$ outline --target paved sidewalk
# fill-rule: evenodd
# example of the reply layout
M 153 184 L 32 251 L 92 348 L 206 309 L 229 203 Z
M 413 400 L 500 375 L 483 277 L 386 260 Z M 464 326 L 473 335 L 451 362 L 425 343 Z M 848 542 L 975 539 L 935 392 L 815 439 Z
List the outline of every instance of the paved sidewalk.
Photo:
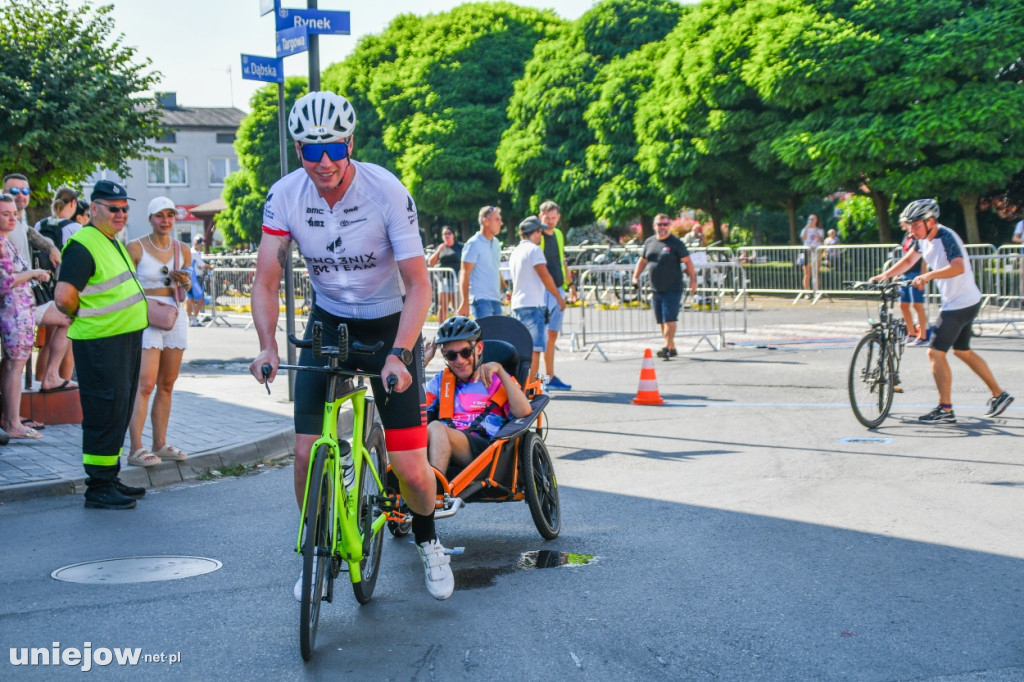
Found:
M 121 479 L 130 485 L 153 487 L 194 479 L 222 467 L 279 459 L 293 453 L 292 404 L 287 401 L 287 387 L 284 381 L 275 382 L 272 396 L 249 375 L 245 365 L 240 363 L 190 365 L 185 363 L 175 387 L 167 441 L 190 455 L 185 462 L 167 462 L 148 468 L 128 466 L 124 459 L 129 451 L 129 442 L 126 435 L 122 459 Z M 81 460 L 81 425 L 47 425 L 39 440 L 14 440 L 0 448 L 0 503 L 36 497 L 84 492 L 84 473 Z M 148 419 L 143 435 L 144 447 L 152 446 Z

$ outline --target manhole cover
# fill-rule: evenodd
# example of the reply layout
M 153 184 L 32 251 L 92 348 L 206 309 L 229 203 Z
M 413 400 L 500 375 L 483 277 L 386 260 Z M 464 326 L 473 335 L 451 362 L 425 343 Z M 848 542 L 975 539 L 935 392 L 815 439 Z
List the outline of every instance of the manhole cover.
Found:
M 51 573 L 51 577 L 61 581 L 84 584 L 120 584 L 150 582 L 179 579 L 200 575 L 218 570 L 222 566 L 221 562 L 210 558 L 187 556 L 143 556 L 101 560 L 76 564 L 56 569 Z
M 855 444 L 856 443 L 889 443 L 893 442 L 893 438 L 883 437 L 847 437 L 838 439 L 838 442 Z

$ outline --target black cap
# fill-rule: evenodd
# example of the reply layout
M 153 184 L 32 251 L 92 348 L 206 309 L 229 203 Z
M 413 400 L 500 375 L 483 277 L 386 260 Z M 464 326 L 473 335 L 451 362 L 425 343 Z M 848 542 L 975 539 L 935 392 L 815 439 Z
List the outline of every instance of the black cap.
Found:
M 124 186 L 109 180 L 101 180 L 95 183 L 94 188 L 90 196 L 90 201 L 94 201 L 98 199 L 134 199 L 128 196 Z
M 530 234 L 539 230 L 543 230 L 545 225 L 535 216 L 530 216 L 522 221 L 518 226 L 518 229 L 521 234 L 526 235 Z

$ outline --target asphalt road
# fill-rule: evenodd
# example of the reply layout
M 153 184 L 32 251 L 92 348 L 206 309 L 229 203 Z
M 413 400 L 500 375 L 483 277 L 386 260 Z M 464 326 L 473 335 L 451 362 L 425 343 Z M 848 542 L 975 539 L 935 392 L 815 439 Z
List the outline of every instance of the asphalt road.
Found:
M 923 349 L 908 349 L 903 375 L 905 389 L 884 427 L 869 433 L 855 421 L 846 402 L 845 375 L 851 347 L 838 344 L 739 347 L 656 363 L 659 388 L 668 406 L 633 406 L 640 361 L 633 349 L 609 350 L 610 361 L 560 356 L 559 375 L 575 384 L 572 393 L 558 394 L 549 409 L 552 426 L 548 441 L 558 472 L 564 521 L 560 538 L 542 542 L 523 503 L 472 505 L 439 525 L 445 545 L 466 547 L 453 561 L 457 590 L 451 599 L 437 603 L 426 594 L 414 548 L 405 540 L 387 539 L 375 600 L 360 608 L 342 585 L 322 616 L 315 659 L 305 665 L 298 654 L 298 606 L 290 594 L 300 566 L 293 550 L 298 517 L 290 493 L 291 467 L 224 481 L 154 490 L 131 513 L 84 510 L 78 497 L 35 500 L 0 506 L 0 679 L 61 679 L 81 674 L 75 667 L 12 666 L 8 648 L 127 647 L 180 660 L 138 664 L 153 679 L 436 679 L 1023 680 L 1024 469 L 1018 439 L 1024 431 L 1024 372 L 1019 365 L 1020 339 L 982 337 L 975 345 L 1019 402 L 997 420 L 983 418 L 985 395 L 978 380 L 953 362 L 958 425 L 920 426 L 915 418 L 935 405 L 935 397 Z M 171 554 L 210 557 L 224 563 L 220 570 L 193 578 L 128 585 L 80 585 L 54 581 L 49 572 L 68 564 L 115 557 Z M 590 565 L 515 571 L 521 554 L 544 549 L 595 555 Z M 112 678 L 134 674 L 133 666 L 108 665 L 103 672 Z

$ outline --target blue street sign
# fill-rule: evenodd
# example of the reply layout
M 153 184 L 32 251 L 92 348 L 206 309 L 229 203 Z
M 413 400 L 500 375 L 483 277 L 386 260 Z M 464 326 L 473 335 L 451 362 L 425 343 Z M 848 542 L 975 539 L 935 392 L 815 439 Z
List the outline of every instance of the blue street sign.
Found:
M 306 10 L 282 8 L 276 13 L 276 27 L 278 31 L 301 26 L 307 28 L 310 34 L 350 35 L 350 13 L 346 11 L 325 11 L 313 9 Z
M 276 53 L 278 58 L 282 58 L 289 55 L 307 51 L 309 46 L 308 33 L 306 27 L 296 27 L 277 31 L 276 36 Z
M 255 80 L 267 82 L 284 83 L 284 71 L 281 59 L 269 57 L 241 54 L 242 74 L 243 79 Z

